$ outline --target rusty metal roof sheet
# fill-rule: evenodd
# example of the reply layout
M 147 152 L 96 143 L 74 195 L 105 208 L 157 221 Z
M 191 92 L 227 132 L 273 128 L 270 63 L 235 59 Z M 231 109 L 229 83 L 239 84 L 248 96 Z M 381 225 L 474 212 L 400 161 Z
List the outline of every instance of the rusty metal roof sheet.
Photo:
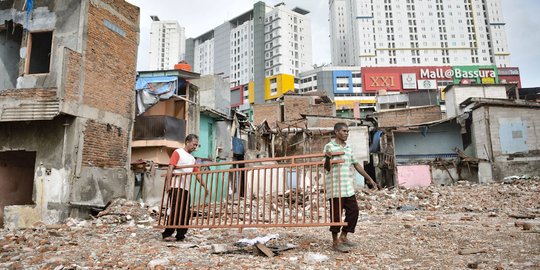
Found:
M 29 100 L 27 101 L 23 101 L 18 104 L 8 107 L 5 105 L 0 108 L 0 122 L 17 121 L 49 120 L 51 120 L 60 113 L 60 100 Z

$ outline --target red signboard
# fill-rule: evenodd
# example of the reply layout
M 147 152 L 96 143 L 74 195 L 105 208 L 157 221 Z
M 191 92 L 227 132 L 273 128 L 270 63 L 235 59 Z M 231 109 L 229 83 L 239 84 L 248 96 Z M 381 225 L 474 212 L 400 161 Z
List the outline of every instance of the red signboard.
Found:
M 447 78 L 448 72 L 452 68 L 449 66 L 445 66 L 443 67 L 368 67 L 362 68 L 362 78 L 363 86 L 362 88 L 364 92 L 375 92 L 380 90 L 395 91 L 404 91 L 404 88 L 402 80 L 402 74 L 413 74 L 416 76 L 404 76 L 407 77 L 414 77 L 418 80 L 432 80 L 451 81 L 453 78 Z M 407 89 L 411 87 L 404 87 L 408 90 L 417 90 L 415 89 Z
M 380 90 L 395 91 L 415 91 L 418 89 L 426 89 L 426 82 L 430 82 L 429 85 L 435 89 L 439 85 L 444 85 L 454 83 L 454 71 L 452 66 L 411 66 L 409 67 L 366 67 L 362 68 L 362 91 L 367 93 L 372 92 L 376 92 Z M 517 83 L 521 87 L 519 73 L 519 69 L 514 67 L 498 68 L 499 74 L 498 79 L 501 84 Z M 406 83 L 405 88 L 402 81 L 402 75 L 407 78 L 411 78 L 416 77 L 417 83 L 417 89 L 411 89 L 411 84 Z M 431 86 L 435 82 L 435 85 Z

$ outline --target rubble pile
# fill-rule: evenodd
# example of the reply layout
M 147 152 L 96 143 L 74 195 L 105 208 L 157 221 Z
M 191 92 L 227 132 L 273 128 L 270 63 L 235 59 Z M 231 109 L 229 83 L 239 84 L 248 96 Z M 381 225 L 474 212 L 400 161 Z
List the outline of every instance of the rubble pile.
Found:
M 331 250 L 331 236 L 327 227 L 220 229 L 190 229 L 185 240 L 178 242 L 164 242 L 161 238 L 161 230 L 156 228 L 156 210 L 140 203 L 118 199 L 113 201 L 93 219 L 83 220 L 69 218 L 63 224 L 49 225 L 40 222 L 29 228 L 11 231 L 6 229 L 0 230 L 0 269 L 289 269 L 535 269 L 540 269 L 540 181 L 534 178 L 524 179 L 520 178 L 492 184 L 482 185 L 461 182 L 454 186 L 372 191 L 362 189 L 357 195 L 362 210 L 356 232 L 349 237 L 358 244 L 350 253 L 337 253 Z M 248 248 L 238 243 L 248 243 Z

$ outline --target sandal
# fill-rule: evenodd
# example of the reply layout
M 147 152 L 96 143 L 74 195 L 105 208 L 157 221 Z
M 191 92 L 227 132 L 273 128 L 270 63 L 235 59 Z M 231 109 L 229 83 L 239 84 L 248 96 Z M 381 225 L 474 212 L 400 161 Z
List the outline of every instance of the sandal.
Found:
M 340 243 L 341 244 L 334 245 L 332 246 L 333 250 L 334 250 L 341 253 L 348 253 L 349 251 L 349 249 L 344 245 Z
M 355 247 L 358 245 L 355 243 L 350 241 L 350 240 L 346 240 L 348 241 L 344 241 L 340 243 L 347 247 Z

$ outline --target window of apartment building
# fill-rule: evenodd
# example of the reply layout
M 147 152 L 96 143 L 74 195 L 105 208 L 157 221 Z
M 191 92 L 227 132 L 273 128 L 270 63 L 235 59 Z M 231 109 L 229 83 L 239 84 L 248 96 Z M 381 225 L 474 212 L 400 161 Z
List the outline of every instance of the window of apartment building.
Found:
M 52 31 L 48 32 L 36 32 L 30 33 L 28 43 L 28 54 L 26 66 L 26 73 L 28 74 L 49 73 L 50 69 L 50 64 L 53 32 Z

